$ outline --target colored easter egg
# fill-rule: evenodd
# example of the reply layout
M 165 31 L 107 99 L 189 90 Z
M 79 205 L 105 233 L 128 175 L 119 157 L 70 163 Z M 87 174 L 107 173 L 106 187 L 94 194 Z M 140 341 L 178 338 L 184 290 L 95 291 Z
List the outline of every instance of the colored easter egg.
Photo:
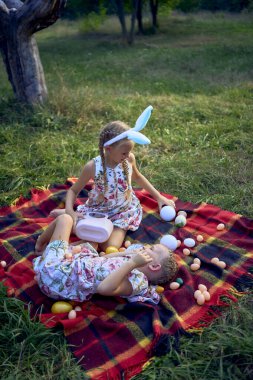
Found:
M 114 253 L 118 252 L 118 249 L 116 247 L 112 246 L 108 246 L 106 249 L 105 253 L 107 254 Z
M 189 248 L 190 248 L 194 247 L 196 243 L 195 243 L 194 239 L 190 238 L 186 238 L 184 241 L 184 245 Z
M 207 287 L 203 284 L 199 284 L 198 287 L 198 289 L 202 292 L 207 291 Z
M 217 264 L 220 268 L 225 269 L 226 265 L 227 264 L 223 261 L 219 261 Z
M 7 265 L 6 261 L 1 261 L 0 263 L 3 268 L 5 268 Z
M 199 296 L 199 295 L 203 294 L 202 293 L 199 289 L 195 291 L 194 293 L 194 297 L 196 300 Z
M 201 262 L 199 258 L 194 258 L 193 262 L 199 265 L 200 267 L 201 263 Z
M 197 298 L 196 300 L 198 305 L 203 305 L 205 302 L 205 298 L 203 294 L 200 294 Z
M 70 310 L 72 311 L 69 311 L 68 315 L 68 319 L 75 319 L 77 315 L 75 310 Z
M 183 254 L 187 256 L 189 256 L 191 252 L 190 251 L 188 248 L 184 248 L 183 250 Z
M 176 278 L 175 282 L 180 283 L 178 284 L 183 285 L 184 282 L 182 278 Z
M 171 290 L 175 290 L 179 288 L 180 286 L 180 284 L 176 282 L 171 282 L 170 285 L 169 284 Z
M 211 297 L 209 292 L 207 291 L 203 291 L 203 293 L 202 293 L 205 299 L 205 301 L 209 301 Z
M 222 223 L 221 223 L 217 225 L 216 229 L 219 231 L 223 230 L 225 227 L 226 226 Z
M 180 247 L 181 245 L 181 241 L 179 240 L 177 240 L 177 247 Z
M 219 258 L 215 257 L 211 259 L 211 263 L 212 263 L 216 265 L 217 265 L 218 262 L 219 264 Z
M 202 235 L 197 235 L 196 239 L 198 242 L 202 242 L 204 239 Z
M 124 244 L 125 248 L 127 248 L 131 245 L 131 241 L 127 240 L 126 240 Z
M 173 251 L 176 250 L 177 246 L 178 242 L 177 244 L 177 239 L 172 235 L 171 235 L 167 234 L 169 235 L 165 235 L 160 239 L 160 243 L 164 245 L 168 248 Z
M 161 286 L 157 286 L 156 288 L 156 292 L 159 293 L 163 293 L 164 292 L 164 288 Z
M 177 213 L 178 217 L 179 215 L 183 215 L 186 219 L 187 217 L 187 213 L 185 211 L 181 210 Z
M 178 215 L 175 220 L 175 225 L 178 227 L 183 227 L 185 226 L 187 222 L 185 216 L 182 215 Z
M 176 214 L 176 213 L 175 209 L 171 206 L 163 206 L 161 209 L 160 213 L 160 217 L 165 221 L 170 221 L 174 219 Z
M 200 267 L 201 266 L 195 263 L 193 263 L 193 265 L 192 263 L 190 267 L 192 271 L 197 271 Z
M 127 249 L 125 247 L 121 247 L 120 249 L 119 247 L 119 252 L 123 252 Z
M 54 303 L 51 308 L 51 312 L 55 314 L 61 313 L 65 313 L 71 311 L 73 308 L 71 304 L 65 301 L 58 301 Z

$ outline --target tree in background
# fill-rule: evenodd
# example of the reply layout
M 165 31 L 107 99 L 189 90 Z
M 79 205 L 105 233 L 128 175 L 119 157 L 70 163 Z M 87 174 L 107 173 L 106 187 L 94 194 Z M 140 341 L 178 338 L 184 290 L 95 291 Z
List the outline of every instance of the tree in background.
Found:
M 15 95 L 18 100 L 32 105 L 33 104 L 43 103 L 47 97 L 47 89 L 42 65 L 40 60 L 38 48 L 33 34 L 42 29 L 46 28 L 56 22 L 60 15 L 60 12 L 65 5 L 66 0 L 29 0 L 25 2 L 18 0 L 0 0 L 0 48 L 7 73 Z

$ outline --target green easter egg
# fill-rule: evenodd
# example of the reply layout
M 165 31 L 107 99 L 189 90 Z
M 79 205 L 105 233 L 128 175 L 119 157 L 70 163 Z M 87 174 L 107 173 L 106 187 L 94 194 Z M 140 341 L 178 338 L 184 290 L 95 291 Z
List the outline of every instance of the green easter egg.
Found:
M 182 278 L 176 278 L 175 282 L 176 282 L 181 285 L 183 285 L 183 283 L 184 283 Z

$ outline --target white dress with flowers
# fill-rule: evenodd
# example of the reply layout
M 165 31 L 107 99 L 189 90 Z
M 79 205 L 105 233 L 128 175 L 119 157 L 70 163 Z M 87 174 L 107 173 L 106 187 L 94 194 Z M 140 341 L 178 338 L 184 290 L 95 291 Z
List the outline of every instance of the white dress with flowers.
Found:
M 49 297 L 54 299 L 67 300 L 72 300 L 80 302 L 90 299 L 96 292 L 98 285 L 111 273 L 119 268 L 123 263 L 131 258 L 131 256 L 113 257 L 99 256 L 95 249 L 88 243 L 81 244 L 81 253 L 73 254 L 71 260 L 65 257 L 66 253 L 72 252 L 73 246 L 65 241 L 57 240 L 48 244 L 46 249 L 42 256 L 38 257 L 33 260 L 33 265 L 37 281 L 41 291 Z M 136 269 L 129 273 L 128 277 L 133 289 L 132 295 L 125 297 L 131 302 L 137 301 L 144 302 L 149 302 L 157 304 L 161 298 L 156 291 L 156 287 L 149 284 L 145 275 Z
M 127 194 L 128 186 L 121 162 L 113 169 L 109 167 L 106 168 L 107 182 L 107 188 L 105 193 L 103 169 L 101 156 L 94 158 L 95 166 L 95 172 L 94 185 L 92 189 L 89 193 L 89 198 L 85 204 L 78 206 L 77 211 L 84 215 L 90 212 L 100 212 L 107 215 L 114 225 L 125 230 L 131 230 L 133 231 L 137 229 L 142 219 L 142 209 L 139 201 L 133 191 L 132 191 L 128 200 Z M 129 177 L 131 180 L 132 172 L 132 165 L 128 162 Z

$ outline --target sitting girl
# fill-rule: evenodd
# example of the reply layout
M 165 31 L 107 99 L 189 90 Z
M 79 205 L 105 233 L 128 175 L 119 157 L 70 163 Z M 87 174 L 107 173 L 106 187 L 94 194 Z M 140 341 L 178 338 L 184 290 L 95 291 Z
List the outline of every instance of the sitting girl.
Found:
M 67 214 L 62 214 L 56 218 L 46 231 L 41 236 L 41 242 L 45 242 L 50 236 L 50 242 L 41 256 L 34 259 L 33 263 L 37 281 L 43 293 L 52 298 L 57 299 L 64 299 L 82 302 L 91 298 L 93 294 L 98 294 L 106 296 L 119 296 L 127 298 L 130 302 L 137 301 L 143 302 L 148 301 L 157 304 L 161 298 L 156 291 L 156 287 L 148 284 L 158 284 L 167 282 L 172 280 L 177 271 L 177 265 L 173 253 L 161 244 L 157 244 L 131 251 L 120 252 L 107 255 L 100 257 L 95 249 L 88 243 L 83 243 L 78 246 L 69 244 L 69 239 L 73 225 L 73 220 L 71 216 Z

